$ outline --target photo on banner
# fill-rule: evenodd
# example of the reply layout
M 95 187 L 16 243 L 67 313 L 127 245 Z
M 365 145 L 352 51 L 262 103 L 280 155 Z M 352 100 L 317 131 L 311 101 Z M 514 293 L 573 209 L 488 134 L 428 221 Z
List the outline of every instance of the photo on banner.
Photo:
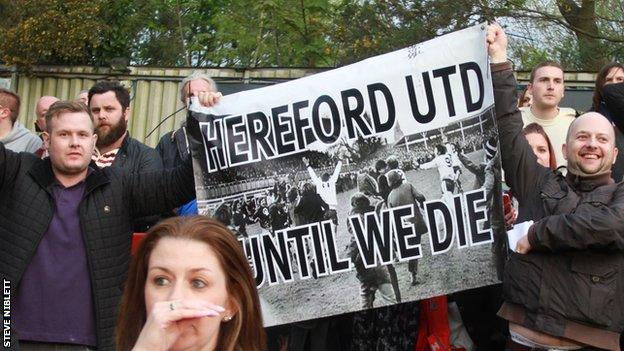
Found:
M 193 151 L 199 212 L 220 219 L 236 233 L 249 259 L 261 297 L 265 326 L 272 326 L 426 298 L 498 283 L 497 272 L 505 239 L 501 197 L 500 168 L 493 105 L 493 93 L 485 44 L 486 25 L 479 25 L 340 68 L 272 86 L 224 96 L 219 104 L 209 109 L 194 103 L 191 108 L 193 117 L 198 120 L 204 144 Z

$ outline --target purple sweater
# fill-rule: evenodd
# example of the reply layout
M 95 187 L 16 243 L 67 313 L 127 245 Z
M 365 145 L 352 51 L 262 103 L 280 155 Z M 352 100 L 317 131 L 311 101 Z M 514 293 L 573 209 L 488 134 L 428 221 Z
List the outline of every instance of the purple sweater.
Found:
M 14 320 L 19 339 L 40 342 L 63 343 L 96 346 L 95 316 L 88 265 L 87 255 L 79 220 L 78 207 L 84 195 L 85 185 L 84 181 L 67 188 L 57 183 L 52 188 L 56 207 L 53 217 L 37 248 L 36 252 L 24 274 L 17 291 L 15 306 Z

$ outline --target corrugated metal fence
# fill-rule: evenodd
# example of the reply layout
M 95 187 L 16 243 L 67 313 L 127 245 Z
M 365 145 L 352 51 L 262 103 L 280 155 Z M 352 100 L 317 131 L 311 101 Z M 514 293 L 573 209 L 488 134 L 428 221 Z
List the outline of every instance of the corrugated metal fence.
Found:
M 110 80 L 119 81 L 131 91 L 131 114 L 128 127 L 132 136 L 154 147 L 162 135 L 178 126 L 185 117 L 183 112 L 179 112 L 165 122 L 147 139 L 147 134 L 160 123 L 160 121 L 182 107 L 179 90 L 179 83 L 185 77 L 195 71 L 199 71 L 209 74 L 217 82 L 220 91 L 226 94 L 273 84 L 301 77 L 321 71 L 312 69 L 254 69 L 250 70 L 218 69 L 131 67 L 121 72 L 106 68 L 97 68 L 80 66 L 70 67 L 35 67 L 28 74 L 16 73 L 0 66 L 0 78 L 9 78 L 12 91 L 16 91 L 22 100 L 19 120 L 33 131 L 36 117 L 34 111 L 36 102 L 41 96 L 48 95 L 55 96 L 61 99 L 75 99 L 81 90 L 88 89 L 98 80 Z
M 213 77 L 219 86 L 219 90 L 226 94 L 273 84 L 324 71 L 320 69 L 298 69 L 276 68 L 247 69 L 207 68 L 202 69 L 186 68 L 130 67 L 121 71 L 108 68 L 99 68 L 80 66 L 69 67 L 57 66 L 34 67 L 29 74 L 17 73 L 12 69 L 0 66 L 0 78 L 5 82 L 9 79 L 11 88 L 19 94 L 22 99 L 20 114 L 20 121 L 30 128 L 34 129 L 35 114 L 34 110 L 36 101 L 43 95 L 51 95 L 63 99 L 75 99 L 81 90 L 90 88 L 97 80 L 114 80 L 119 81 L 130 89 L 132 98 L 129 128 L 132 136 L 154 147 L 162 135 L 178 126 L 185 117 L 182 111 L 165 122 L 147 139 L 147 134 L 159 124 L 161 120 L 180 108 L 179 83 L 184 77 L 195 71 L 201 71 Z M 576 99 L 573 94 L 567 94 L 561 106 L 570 106 L 582 110 L 589 106 L 590 93 L 596 74 L 584 72 L 566 72 L 565 76 L 567 89 L 581 94 Z M 518 72 L 519 84 L 526 85 L 528 78 L 528 72 Z

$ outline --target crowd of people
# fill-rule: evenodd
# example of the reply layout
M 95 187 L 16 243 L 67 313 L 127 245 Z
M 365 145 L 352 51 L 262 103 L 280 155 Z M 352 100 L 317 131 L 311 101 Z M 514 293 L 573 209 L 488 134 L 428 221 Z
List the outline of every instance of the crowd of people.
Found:
M 217 198 L 234 194 L 246 194 L 253 193 L 257 196 L 266 196 L 275 183 L 286 182 L 289 188 L 297 185 L 303 180 L 310 179 L 309 175 L 301 161 L 301 157 L 306 157 L 315 168 L 323 171 L 333 167 L 338 161 L 338 156 L 316 151 L 307 151 L 300 154 L 250 165 L 245 165 L 203 175 L 208 198 Z M 436 157 L 434 142 L 440 142 L 437 140 L 429 139 L 427 146 L 424 142 L 415 143 L 408 146 L 383 144 L 375 148 L 375 152 L 365 153 L 355 162 L 350 160 L 344 167 L 336 182 L 336 187 L 338 194 L 355 188 L 358 172 L 357 170 L 364 169 L 374 172 L 375 162 L 380 159 L 384 160 L 392 156 L 397 159 L 402 170 L 407 171 L 417 169 L 417 165 L 429 162 Z M 463 135 L 454 135 L 448 138 L 446 142 L 452 144 L 459 150 L 466 153 L 477 151 L 483 147 L 483 133 L 470 133 L 472 128 L 467 128 Z M 259 190 L 264 190 L 264 194 L 257 195 Z M 230 208 L 232 204 L 230 200 Z
M 195 193 L 192 164 L 187 156 L 172 170 L 164 170 L 161 156 L 153 149 L 130 137 L 127 129 L 130 101 L 128 90 L 118 83 L 104 81 L 96 83 L 88 92 L 86 105 L 84 100 L 56 101 L 46 96 L 37 103 L 37 113 L 47 110 L 37 122 L 42 134 L 14 138 L 13 129 L 21 127 L 17 122 L 20 100 L 19 95 L 7 90 L 0 90 L 0 206 L 2 210 L 0 217 L 0 275 L 12 289 L 11 332 L 7 343 L 15 349 L 28 350 L 47 349 L 67 344 L 76 349 L 113 349 L 116 312 L 128 270 L 132 232 L 147 230 L 162 217 L 193 199 Z M 220 95 L 212 89 L 197 91 L 201 103 L 209 106 L 218 102 Z M 11 141 L 5 144 L 7 135 Z
M 288 156 L 277 159 L 264 161 L 261 163 L 261 167 L 257 164 L 239 166 L 222 170 L 218 172 L 208 173 L 204 174 L 205 186 L 219 186 L 234 182 L 247 182 L 271 178 L 275 176 L 280 176 L 306 172 L 301 162 L 301 157 L 304 156 L 311 160 L 317 167 L 322 168 L 330 167 L 334 163 L 332 157 L 325 153 L 311 150 L 304 153 L 292 156 Z
M 174 349 L 265 350 L 267 343 L 255 281 L 235 235 L 247 236 L 246 226 L 256 222 L 272 233 L 290 226 L 329 220 L 338 225 L 337 194 L 357 188 L 350 200 L 350 216 L 408 204 L 415 208 L 411 220 L 419 235 L 428 232 L 421 211 L 425 198 L 404 174 L 411 170 L 438 168 L 443 199 L 461 191 L 459 164 L 476 175 L 474 187 L 494 188 L 488 178 L 496 173 L 493 164 L 501 157 L 509 193 L 518 207 L 504 206 L 507 229 L 520 222 L 533 221 L 514 247 L 508 247 L 497 232 L 494 247 L 501 259 L 502 285 L 458 294 L 464 320 L 479 350 L 621 350 L 624 325 L 624 160 L 617 155 L 624 142 L 624 66 L 612 62 L 598 73 L 593 103 L 586 114 L 560 106 L 565 86 L 562 66 L 550 60 L 534 67 L 525 93 L 518 100 L 517 85 L 507 55 L 507 38 L 501 27 L 495 23 L 488 28 L 487 40 L 495 97 L 499 147 L 491 135 L 450 133 L 430 142 L 404 146 L 375 145 L 349 170 L 345 159 L 316 151 L 267 163 L 266 168 L 241 167 L 217 178 L 208 177 L 208 184 L 273 178 L 273 185 L 261 195 L 224 203 L 214 211 L 214 220 L 199 216 L 162 218 L 196 212 L 193 170 L 189 154 L 201 139 L 198 123 L 191 116 L 180 128 L 163 136 L 155 150 L 132 138 L 128 131 L 130 97 L 123 85 L 102 80 L 70 102 L 43 95 L 36 104 L 36 135 L 19 123 L 20 96 L 10 90 L 0 89 L 0 274 L 11 289 L 11 328 L 9 346 L 18 349 L 111 350 Z M 356 268 L 363 308 L 370 308 L 377 297 L 391 303 L 401 301 L 393 265 L 366 269 L 353 240 L 348 253 Z M 182 81 L 180 95 L 185 106 L 193 96 L 206 107 L 218 104 L 221 96 L 213 79 L 203 74 L 193 74 Z M 401 319 L 418 307 L 414 304 L 379 310 L 376 321 L 387 321 L 383 313 Z M 148 231 L 130 264 L 131 232 Z M 470 162 L 464 154 L 483 148 L 486 156 L 483 163 Z M 413 286 L 419 284 L 417 259 L 408 262 Z M 328 341 L 334 331 L 322 322 L 304 330 L 323 327 Z M 501 201 L 495 193 L 487 200 L 491 210 Z M 404 339 L 388 348 L 406 349 Z M 495 312 L 484 307 L 498 301 Z M 502 328 L 493 319 L 506 321 Z M 279 345 L 306 344 L 291 341 Z M 451 348 L 448 338 L 440 341 Z

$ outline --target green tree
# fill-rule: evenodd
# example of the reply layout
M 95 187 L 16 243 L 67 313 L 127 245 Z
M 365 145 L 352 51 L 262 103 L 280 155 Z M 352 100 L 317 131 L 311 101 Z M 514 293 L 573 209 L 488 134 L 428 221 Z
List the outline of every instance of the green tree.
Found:
M 482 21 L 482 17 L 476 12 L 477 8 L 473 1 L 429 0 L 419 1 L 412 1 L 390 0 L 386 1 L 356 0 L 342 0 L 334 5 L 332 24 L 333 28 L 328 34 L 331 39 L 333 57 L 337 65 L 355 62 L 364 58 L 403 48 Z
M 529 69 L 536 63 L 547 58 L 560 60 L 567 69 L 596 70 L 608 60 L 624 60 L 624 7 L 621 0 L 383 0 L 259 0 L 252 2 L 243 0 L 120 0 L 111 2 L 100 0 L 14 0 L 0 0 L 0 11 L 4 17 L 0 23 L 0 58 L 5 64 L 23 66 L 38 64 L 77 64 L 108 65 L 112 59 L 120 57 L 128 59 L 134 64 L 168 66 L 291 67 L 335 67 L 408 46 L 477 23 L 497 18 L 506 26 L 511 38 L 511 54 L 519 68 Z
M 108 65 L 113 58 L 124 58 L 136 64 L 199 66 L 210 63 L 208 56 L 212 54 L 214 30 L 212 23 L 214 9 L 219 0 L 122 0 L 110 2 L 102 0 L 85 1 L 81 0 L 20 0 L 16 1 L 0 0 L 0 10 L 8 16 L 0 23 L 0 58 L 6 64 L 26 67 L 37 64 L 75 64 Z
M 507 23 L 508 30 L 516 35 L 512 43 L 513 55 L 517 58 L 527 57 L 517 49 L 532 50 L 537 54 L 545 52 L 552 58 L 560 60 L 567 69 L 597 70 L 605 63 L 611 60 L 622 60 L 624 56 L 624 6 L 620 0 L 525 0 L 489 1 L 482 1 L 480 11 L 502 19 Z M 527 69 L 531 66 L 520 60 L 520 65 Z
M 260 0 L 253 2 L 242 0 L 234 0 L 221 7 L 216 19 L 217 26 L 216 37 L 218 47 L 214 55 L 214 60 L 217 65 L 251 67 L 292 66 L 315 67 L 329 66 L 327 51 L 328 47 L 326 33 L 328 27 L 329 5 L 327 0 Z
M 91 59 L 90 50 L 99 46 L 97 38 L 93 34 L 93 29 L 98 27 L 99 22 L 98 15 L 102 1 L 85 2 L 78 0 L 61 1 L 57 0 L 12 1 L 2 0 L 0 4 L 4 18 L 0 25 L 0 51 L 2 60 L 6 63 L 11 65 L 28 66 L 39 63 L 52 64 L 89 64 Z
M 175 66 L 203 66 L 213 64 L 212 57 L 215 48 L 214 44 L 215 28 L 214 23 L 216 11 L 218 10 L 219 0 L 152 0 L 147 2 L 138 17 L 143 25 L 134 39 L 134 51 L 132 57 L 134 63 L 146 65 Z
M 149 7 L 149 3 L 144 0 L 118 0 L 107 2 L 100 6 L 98 13 L 98 23 L 90 31 L 97 43 L 90 51 L 89 63 L 98 66 L 104 66 L 109 65 L 112 59 L 119 58 L 130 60 L 136 50 L 134 43 L 134 39 L 145 25 L 144 14 Z

